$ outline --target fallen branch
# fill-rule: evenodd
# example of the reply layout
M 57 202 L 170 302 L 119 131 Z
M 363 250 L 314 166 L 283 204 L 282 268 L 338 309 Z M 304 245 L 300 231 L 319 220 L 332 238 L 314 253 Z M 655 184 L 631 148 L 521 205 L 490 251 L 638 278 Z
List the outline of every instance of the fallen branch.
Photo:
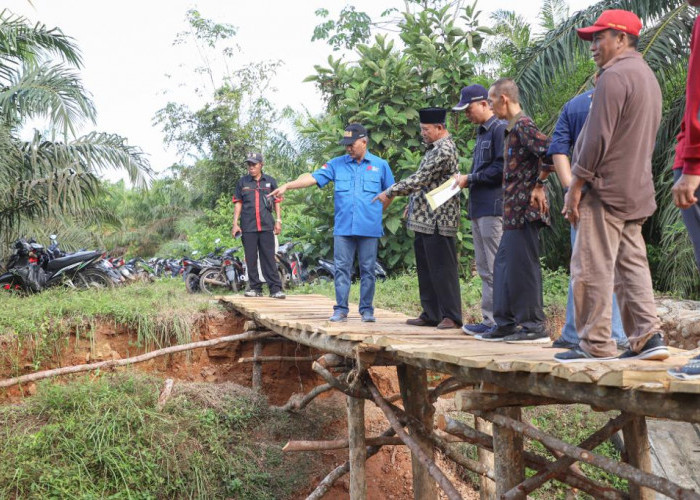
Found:
M 426 469 L 430 475 L 442 489 L 450 500 L 455 500 L 463 498 L 449 480 L 430 457 L 422 450 L 420 446 L 404 429 L 401 423 L 386 401 L 383 398 L 370 377 L 365 377 L 365 385 L 370 392 L 375 402 L 383 412 L 393 428 L 401 439 L 410 449 L 413 454 L 417 459 Z
M 341 449 L 345 449 L 349 447 L 349 439 L 336 439 L 338 440 L 316 441 L 289 441 L 281 451 L 286 452 L 319 451 Z M 389 437 L 380 436 L 376 437 L 366 437 L 365 440 L 368 446 L 402 446 L 406 444 L 397 437 Z M 458 443 L 464 441 L 455 436 L 447 435 L 444 438 L 446 443 Z
M 165 381 L 163 390 L 161 392 L 156 406 L 158 410 L 162 410 L 162 409 L 170 398 L 174 384 L 174 380 L 169 378 Z
M 314 399 L 319 395 L 334 388 L 329 384 L 324 384 L 319 386 L 318 386 L 311 391 L 302 398 L 300 399 L 297 394 L 291 396 L 287 403 L 285 405 L 278 407 L 279 410 L 284 411 L 300 410 L 304 408 Z
M 49 370 L 42 371 L 9 379 L 0 380 L 0 388 L 9 387 L 15 385 L 53 377 L 100 369 L 106 369 L 140 363 L 159 357 L 200 348 L 209 347 L 224 343 L 231 342 L 249 340 L 255 340 L 274 335 L 274 332 L 261 332 L 254 331 L 208 340 L 168 347 L 149 352 L 138 356 L 116 360 L 108 360 L 95 363 L 78 365 Z
M 317 359 L 315 356 L 298 357 L 290 356 L 261 356 L 257 358 L 251 357 L 243 357 L 238 359 L 238 363 L 268 362 L 277 362 L 281 361 L 300 362 L 313 361 Z

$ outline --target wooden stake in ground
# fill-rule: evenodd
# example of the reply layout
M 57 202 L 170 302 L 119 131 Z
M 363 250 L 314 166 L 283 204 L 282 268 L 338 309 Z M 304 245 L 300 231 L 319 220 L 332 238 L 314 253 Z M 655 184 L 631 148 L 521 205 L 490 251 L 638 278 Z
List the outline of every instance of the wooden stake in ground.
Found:
M 632 418 L 622 427 L 623 436 L 629 464 L 645 472 L 651 472 L 652 468 L 651 466 L 650 445 L 648 438 L 647 427 L 645 417 L 628 415 Z M 635 499 L 644 500 L 653 500 L 656 496 L 653 490 L 641 487 L 631 481 L 629 484 L 630 497 Z
M 367 494 L 365 471 L 366 452 L 365 435 L 364 408 L 364 399 L 346 396 L 347 404 L 348 426 L 349 451 L 350 473 L 350 500 L 364 500 Z
M 158 357 L 195 349 L 209 347 L 224 343 L 231 342 L 249 340 L 255 340 L 276 335 L 272 332 L 263 332 L 253 331 L 240 334 L 227 336 L 209 340 L 173 346 L 149 352 L 138 356 L 117 360 L 109 360 L 95 363 L 78 365 L 49 370 L 42 371 L 9 379 L 0 380 L 0 388 L 8 387 L 19 384 L 65 375 L 101 369 L 107 369 L 134 364 L 145 362 Z
M 161 391 L 156 408 L 161 411 L 169 399 L 171 395 L 174 384 L 174 380 L 169 378 L 165 381 L 163 390 Z
M 254 344 L 253 360 L 252 377 L 252 387 L 255 392 L 260 392 L 262 388 L 262 362 L 258 360 L 262 354 L 263 344 L 257 340 Z

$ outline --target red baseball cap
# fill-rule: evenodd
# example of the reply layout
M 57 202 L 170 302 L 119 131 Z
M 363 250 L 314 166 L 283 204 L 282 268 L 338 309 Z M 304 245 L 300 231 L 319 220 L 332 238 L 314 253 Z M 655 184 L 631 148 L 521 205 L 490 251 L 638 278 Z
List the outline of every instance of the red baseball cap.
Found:
M 638 37 L 642 27 L 642 23 L 638 16 L 632 12 L 624 10 L 613 9 L 611 10 L 605 10 L 599 17 L 592 26 L 577 29 L 578 36 L 584 40 L 590 41 L 595 33 L 609 29 L 612 29 L 628 33 Z

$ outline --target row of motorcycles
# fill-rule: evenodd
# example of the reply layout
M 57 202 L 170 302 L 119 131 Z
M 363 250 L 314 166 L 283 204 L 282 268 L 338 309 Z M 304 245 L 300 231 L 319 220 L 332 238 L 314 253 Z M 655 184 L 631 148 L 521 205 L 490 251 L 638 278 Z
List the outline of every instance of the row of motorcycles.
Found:
M 225 249 L 217 246 L 214 250 L 200 259 L 196 259 L 197 251 L 193 252 L 193 258 L 183 258 L 182 265 L 184 270 L 183 276 L 188 293 L 195 293 L 202 292 L 212 294 L 222 293 L 230 290 L 234 292 L 245 289 L 248 281 L 248 276 L 245 263 L 237 254 L 242 247 L 236 247 Z M 290 289 L 305 283 L 329 281 L 333 281 L 335 274 L 334 261 L 327 259 L 318 259 L 318 265 L 310 269 L 304 262 L 303 254 L 294 250 L 296 242 L 289 241 L 279 246 L 276 252 L 277 271 L 284 290 Z M 387 273 L 381 262 L 377 262 L 375 268 L 376 277 L 380 280 L 386 279 Z M 214 244 L 218 245 L 221 239 L 217 239 Z M 357 273 L 353 273 L 354 280 Z
M 196 250 L 191 256 L 178 259 L 153 258 L 148 260 L 136 257 L 125 261 L 122 257 L 111 258 L 101 251 L 84 250 L 68 253 L 61 251 L 56 235 L 51 235 L 49 248 L 45 247 L 33 239 L 19 238 L 13 245 L 14 252 L 8 260 L 4 272 L 0 273 L 0 290 L 28 293 L 35 293 L 56 285 L 61 285 L 76 288 L 108 288 L 127 282 L 139 280 L 152 280 L 159 277 L 182 277 L 188 292 L 214 294 L 243 290 L 247 287 L 248 275 L 245 263 L 238 255 L 241 247 L 225 249 L 218 246 L 220 239 L 215 240 L 216 249 L 200 258 Z M 307 282 L 332 281 L 336 272 L 333 260 L 317 259 L 317 265 L 312 268 L 306 264 L 302 254 L 294 250 L 298 243 L 290 241 L 279 246 L 276 252 L 277 269 L 283 289 L 290 289 Z M 378 261 L 375 269 L 378 280 L 386 279 L 386 271 Z

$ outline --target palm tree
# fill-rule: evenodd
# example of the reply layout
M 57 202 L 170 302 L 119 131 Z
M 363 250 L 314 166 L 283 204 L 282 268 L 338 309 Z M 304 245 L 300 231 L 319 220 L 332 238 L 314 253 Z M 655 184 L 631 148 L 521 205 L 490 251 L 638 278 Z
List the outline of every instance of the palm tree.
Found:
M 516 65 L 515 77 L 521 90 L 524 104 L 530 113 L 538 116 L 540 126 L 547 132 L 551 131 L 561 108 L 566 101 L 587 88 L 596 69 L 590 60 L 588 45 L 578 38 L 575 28 L 592 24 L 602 11 L 608 9 L 623 9 L 635 12 L 643 22 L 644 27 L 639 42 L 639 50 L 656 75 L 662 88 L 664 99 L 664 112 L 656 144 L 653 167 L 659 209 L 645 229 L 647 241 L 658 246 L 658 255 L 673 257 L 655 260 L 654 251 L 649 255 L 655 273 L 656 285 L 688 294 L 700 292 L 690 243 L 684 231 L 678 231 L 682 226 L 679 213 L 672 204 L 670 194 L 671 174 L 670 167 L 673 157 L 673 148 L 685 102 L 685 87 L 690 34 L 696 13 L 684 0 L 603 0 L 579 12 L 575 13 L 536 40 L 521 52 Z M 557 234 L 549 236 L 549 240 L 566 241 L 568 228 L 561 224 Z M 558 243 L 549 248 L 561 247 Z
M 14 239 L 21 222 L 68 214 L 90 216 L 92 203 L 101 190 L 98 174 L 107 169 L 125 169 L 134 185 L 145 186 L 150 175 L 149 163 L 139 148 L 129 146 L 124 138 L 114 134 L 94 132 L 78 137 L 76 132 L 82 124 L 95 122 L 95 108 L 75 71 L 81 67 L 80 54 L 72 39 L 66 36 L 57 28 L 49 29 L 43 24 L 30 25 L 26 19 L 4 10 L 0 13 L 0 234 L 5 243 Z M 21 132 L 27 120 L 46 120 L 45 132 L 35 131 L 30 139 L 21 139 Z

